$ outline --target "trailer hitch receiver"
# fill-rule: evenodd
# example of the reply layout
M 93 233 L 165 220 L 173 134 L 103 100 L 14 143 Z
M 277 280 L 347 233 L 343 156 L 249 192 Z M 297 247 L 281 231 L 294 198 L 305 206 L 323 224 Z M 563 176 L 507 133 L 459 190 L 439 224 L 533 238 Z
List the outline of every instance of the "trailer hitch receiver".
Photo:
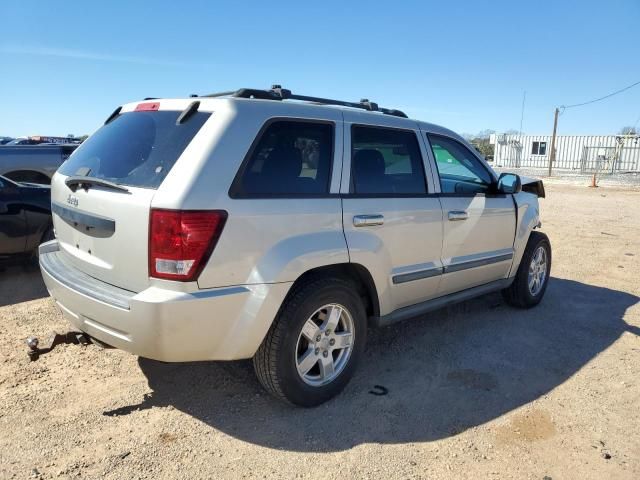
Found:
M 40 356 L 53 350 L 56 345 L 63 344 L 77 344 L 85 346 L 91 343 L 90 337 L 82 332 L 75 332 L 71 331 L 63 334 L 52 332 L 44 346 L 40 347 L 40 340 L 35 336 L 31 336 L 27 338 L 26 343 L 29 349 L 27 353 L 31 361 L 36 361 Z

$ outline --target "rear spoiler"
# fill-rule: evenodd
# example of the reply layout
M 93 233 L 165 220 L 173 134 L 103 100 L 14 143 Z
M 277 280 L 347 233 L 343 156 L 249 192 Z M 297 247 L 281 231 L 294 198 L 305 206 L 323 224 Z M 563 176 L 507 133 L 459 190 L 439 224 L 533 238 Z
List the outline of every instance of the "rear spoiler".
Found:
M 543 181 L 539 179 L 527 177 L 521 177 L 522 187 L 522 191 L 530 193 L 536 195 L 540 198 L 545 198 L 545 191 Z

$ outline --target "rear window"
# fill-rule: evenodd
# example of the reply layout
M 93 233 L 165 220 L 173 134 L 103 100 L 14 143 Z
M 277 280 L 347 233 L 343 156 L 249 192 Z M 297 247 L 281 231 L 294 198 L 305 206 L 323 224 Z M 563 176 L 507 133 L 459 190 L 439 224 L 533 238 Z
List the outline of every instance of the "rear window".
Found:
M 66 176 L 83 175 L 107 180 L 123 185 L 157 189 L 178 158 L 211 114 L 198 111 L 181 124 L 176 125 L 176 121 L 181 111 L 141 111 L 121 114 L 109 123 L 102 127 L 82 144 L 62 166 L 59 171 Z

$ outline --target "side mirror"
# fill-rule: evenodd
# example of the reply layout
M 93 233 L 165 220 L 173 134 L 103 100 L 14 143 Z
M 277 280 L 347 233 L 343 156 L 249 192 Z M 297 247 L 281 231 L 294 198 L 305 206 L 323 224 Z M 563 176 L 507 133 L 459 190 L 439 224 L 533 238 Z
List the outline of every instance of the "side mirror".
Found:
M 519 193 L 522 189 L 522 184 L 519 175 L 511 173 L 502 173 L 498 179 L 497 188 L 498 192 L 506 194 L 514 194 Z

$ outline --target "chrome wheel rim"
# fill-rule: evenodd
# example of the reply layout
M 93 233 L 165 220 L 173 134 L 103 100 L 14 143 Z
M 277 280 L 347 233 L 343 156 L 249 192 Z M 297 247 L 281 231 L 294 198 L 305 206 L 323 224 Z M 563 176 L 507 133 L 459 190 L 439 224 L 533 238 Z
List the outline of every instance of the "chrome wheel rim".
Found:
M 529 290 L 532 296 L 536 296 L 539 294 L 543 287 L 547 277 L 547 255 L 546 250 L 543 246 L 539 246 L 535 251 L 530 264 L 528 276 L 528 284 Z
M 325 385 L 337 378 L 347 365 L 354 345 L 354 324 L 352 316 L 344 306 L 337 304 L 327 304 L 316 310 L 306 321 L 299 335 L 296 346 L 295 359 L 298 374 L 305 383 L 315 387 Z

